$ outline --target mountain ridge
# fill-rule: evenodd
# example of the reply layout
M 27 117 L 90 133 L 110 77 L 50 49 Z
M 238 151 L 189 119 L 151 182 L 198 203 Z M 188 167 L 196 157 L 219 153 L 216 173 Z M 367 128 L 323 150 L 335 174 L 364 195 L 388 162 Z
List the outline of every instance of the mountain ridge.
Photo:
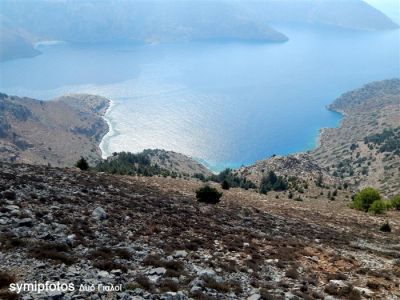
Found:
M 249 1 L 187 1 L 175 0 L 167 3 L 161 0 L 141 1 L 100 1 L 96 7 L 89 1 L 46 1 L 24 2 L 24 5 L 17 5 L 17 1 L 5 0 L 2 4 L 1 20 L 5 19 L 16 30 L 12 32 L 29 31 L 30 39 L 20 39 L 24 41 L 19 54 L 14 56 L 12 50 L 17 51 L 11 42 L 3 41 L 3 54 L 0 58 L 2 60 L 37 54 L 37 50 L 33 48 L 33 41 L 48 40 L 61 40 L 72 43 L 87 42 L 114 42 L 123 41 L 151 43 L 220 40 L 283 42 L 288 40 L 287 36 L 269 25 L 272 22 L 294 22 L 329 25 L 348 29 L 371 30 L 385 30 L 399 28 L 396 24 L 382 13 L 361 0 L 343 1 L 325 1 L 305 0 L 293 2 L 285 0 L 280 2 L 268 0 L 262 1 L 253 0 Z M 0 21 L 0 33 L 6 38 L 6 25 Z

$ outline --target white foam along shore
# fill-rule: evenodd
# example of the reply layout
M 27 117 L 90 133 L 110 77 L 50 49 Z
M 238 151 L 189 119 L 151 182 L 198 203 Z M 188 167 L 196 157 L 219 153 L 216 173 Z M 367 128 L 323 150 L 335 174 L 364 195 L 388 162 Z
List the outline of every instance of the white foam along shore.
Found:
M 42 40 L 44 41 L 39 41 L 35 43 L 34 44 L 34 48 L 36 49 L 43 46 L 43 47 L 59 45 L 63 45 L 67 43 L 66 42 L 61 40 Z
M 102 117 L 106 122 L 108 126 L 108 131 L 103 137 L 99 145 L 99 146 L 101 153 L 102 158 L 105 159 L 109 156 L 110 156 L 111 153 L 108 153 L 105 146 L 105 140 L 110 138 L 111 136 L 115 134 L 115 131 L 113 127 L 111 122 L 107 116 L 111 111 L 115 105 L 115 103 L 113 100 L 109 99 L 109 105 Z

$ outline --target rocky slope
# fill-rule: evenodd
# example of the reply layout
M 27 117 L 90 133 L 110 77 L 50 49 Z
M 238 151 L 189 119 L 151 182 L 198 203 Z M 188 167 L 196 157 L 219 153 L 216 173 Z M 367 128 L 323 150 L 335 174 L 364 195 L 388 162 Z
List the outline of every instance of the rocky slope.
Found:
M 263 177 L 271 171 L 286 178 L 294 178 L 302 184 L 318 190 L 318 186 L 322 185 L 331 188 L 346 186 L 355 191 L 363 187 L 370 186 L 378 189 L 385 195 L 389 197 L 400 193 L 400 79 L 391 79 L 368 84 L 359 89 L 345 93 L 332 103 L 328 108 L 343 114 L 343 120 L 338 128 L 325 128 L 321 131 L 318 147 L 314 150 L 304 153 L 285 156 L 276 156 L 257 162 L 253 165 L 240 168 L 235 173 L 252 181 L 258 185 Z
M 51 101 L 43 101 L 0 94 L 0 158 L 7 161 L 40 164 L 50 164 L 54 166 L 72 166 L 81 156 L 85 156 L 91 163 L 99 160 L 101 154 L 98 146 L 103 136 L 108 131 L 108 125 L 102 118 L 109 104 L 108 100 L 99 96 L 85 95 L 72 95 L 60 97 Z
M 180 174 L 192 176 L 196 175 L 201 174 L 206 177 L 212 175 L 211 171 L 203 165 L 192 159 L 182 154 L 176 152 L 157 149 L 153 150 L 145 150 L 144 153 L 149 156 L 152 163 L 157 165 L 172 172 Z
M 308 154 L 294 154 L 294 155 L 282 156 L 276 156 L 263 160 L 257 161 L 254 165 L 242 167 L 235 171 L 237 174 L 250 180 L 257 184 L 259 184 L 262 178 L 270 171 L 274 171 L 277 175 L 282 176 L 287 178 L 294 177 L 301 181 L 315 183 L 318 179 L 323 184 L 330 186 L 340 182 L 334 178 L 322 167 L 317 164 Z
M 266 196 L 239 189 L 225 190 L 221 203 L 213 206 L 196 202 L 194 191 L 203 183 L 192 180 L 152 177 L 125 177 L 40 166 L 0 163 L 0 299 L 16 299 L 7 289 L 9 283 L 57 282 L 74 284 L 75 291 L 44 293 L 22 292 L 23 299 L 259 299 L 358 299 L 362 297 L 378 299 L 395 299 L 399 298 L 400 271 L 399 250 L 399 211 L 390 211 L 383 217 L 370 215 L 347 208 L 349 193 L 340 190 L 336 201 L 308 198 L 301 202 L 276 197 L 272 192 Z M 98 288 L 99 284 L 121 286 L 121 291 L 108 292 Z M 379 232 L 379 227 L 387 219 L 392 227 L 392 233 Z M 80 284 L 96 286 L 94 291 L 78 291 Z
M 322 130 L 320 138 L 320 146 L 309 154 L 318 164 L 328 169 L 330 174 L 356 187 L 372 186 L 389 196 L 400 192 L 400 135 L 396 134 L 400 126 L 400 79 L 393 79 L 370 83 L 359 89 L 344 94 L 332 103 L 329 108 L 342 113 L 344 117 L 338 128 L 330 128 Z M 394 131 L 392 136 L 387 136 L 386 131 Z M 375 143 L 367 141 L 377 141 Z

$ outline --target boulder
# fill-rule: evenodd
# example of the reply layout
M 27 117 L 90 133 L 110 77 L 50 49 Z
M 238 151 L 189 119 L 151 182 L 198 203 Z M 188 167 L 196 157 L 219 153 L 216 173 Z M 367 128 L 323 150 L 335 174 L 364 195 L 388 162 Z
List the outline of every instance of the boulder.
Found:
M 21 227 L 32 227 L 33 225 L 33 219 L 29 218 L 23 218 L 18 221 L 18 226 Z
M 184 258 L 189 254 L 184 250 L 178 250 L 174 252 L 173 257 L 176 258 Z
M 109 217 L 108 216 L 104 209 L 100 206 L 95 209 L 94 209 L 92 213 L 92 217 L 94 217 L 96 219 L 101 220 L 99 221 L 105 220 Z

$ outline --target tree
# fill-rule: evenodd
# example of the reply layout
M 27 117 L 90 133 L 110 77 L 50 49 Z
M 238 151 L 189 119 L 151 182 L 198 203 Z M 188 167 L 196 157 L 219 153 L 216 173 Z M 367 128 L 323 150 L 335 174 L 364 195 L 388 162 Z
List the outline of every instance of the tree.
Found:
M 209 203 L 211 204 L 215 204 L 219 202 L 221 197 L 222 197 L 223 193 L 221 193 L 216 189 L 207 185 L 206 185 L 196 190 L 196 197 L 199 202 Z
M 277 191 L 282 191 L 287 190 L 288 186 L 288 184 L 286 180 L 282 177 L 281 176 L 277 176 L 273 171 L 269 171 L 267 175 L 262 178 L 260 185 L 260 193 L 265 194 L 267 194 L 267 192 L 272 190 Z
M 391 207 L 392 207 L 397 210 L 400 210 L 400 195 L 398 195 L 394 197 L 391 200 Z
M 222 189 L 227 190 L 229 190 L 230 189 L 230 185 L 228 181 L 226 180 L 224 180 L 221 185 Z
M 82 170 L 87 170 L 89 169 L 89 165 L 87 161 L 84 157 L 81 157 L 76 164 L 76 168 L 77 167 Z
M 357 193 L 354 197 L 351 207 L 356 209 L 359 210 L 367 212 L 375 201 L 381 200 L 381 197 L 378 191 L 373 188 L 369 187 L 367 187 Z

